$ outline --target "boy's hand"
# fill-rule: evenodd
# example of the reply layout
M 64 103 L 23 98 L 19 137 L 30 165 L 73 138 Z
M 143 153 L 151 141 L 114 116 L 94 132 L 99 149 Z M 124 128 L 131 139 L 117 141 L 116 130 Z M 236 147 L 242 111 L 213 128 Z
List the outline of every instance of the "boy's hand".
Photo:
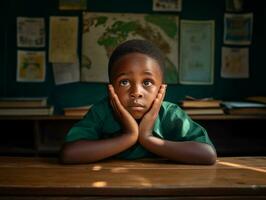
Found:
M 114 90 L 113 86 L 110 83 L 108 86 L 110 103 L 111 103 L 112 106 L 116 116 L 120 122 L 125 133 L 129 133 L 138 135 L 139 131 L 137 122 L 136 121 L 132 116 L 124 107 L 121 103 L 117 95 Z
M 140 141 L 151 135 L 152 135 L 152 133 L 155 121 L 157 117 L 162 103 L 165 96 L 166 89 L 167 85 L 166 84 L 162 84 L 160 88 L 158 93 L 150 109 L 143 117 L 139 125 L 139 139 Z

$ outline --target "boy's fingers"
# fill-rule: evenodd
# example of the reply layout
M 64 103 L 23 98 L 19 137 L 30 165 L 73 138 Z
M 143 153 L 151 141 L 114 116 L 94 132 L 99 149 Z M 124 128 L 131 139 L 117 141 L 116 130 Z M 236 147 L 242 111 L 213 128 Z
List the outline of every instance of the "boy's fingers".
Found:
M 117 95 L 115 94 L 113 86 L 110 84 L 108 86 L 110 97 L 110 102 L 115 112 L 118 116 L 121 116 L 121 114 L 117 104 L 117 100 L 115 99 L 117 99 Z
M 116 113 L 117 114 L 118 114 L 118 110 L 116 105 L 113 99 L 111 99 L 110 102 L 112 106 Z
M 157 95 L 156 99 L 160 100 L 159 101 L 159 102 L 156 103 L 162 103 L 163 100 L 165 96 L 166 88 L 167 87 L 164 83 L 163 86 L 162 84 Z
M 125 109 L 121 103 L 117 95 L 114 90 L 113 86 L 110 83 L 108 86 L 111 94 L 112 100 L 111 98 L 113 106 L 116 112 L 119 116 L 120 117 L 124 116 L 122 115 L 125 114 Z
M 162 100 L 163 102 L 166 92 L 167 85 L 164 85 L 163 88 L 163 93 Z
M 154 101 L 152 106 L 149 112 L 151 115 L 155 115 L 156 114 L 157 116 L 157 112 L 158 113 L 160 109 L 161 101 L 160 102 L 159 98 L 156 98 Z
M 159 99 L 159 100 L 160 105 L 163 101 L 165 96 L 166 90 L 167 85 L 166 87 L 166 85 L 162 85 L 158 94 L 157 98 Z
M 121 111 L 121 109 L 123 109 L 122 105 L 117 95 L 115 94 L 114 93 L 113 98 L 114 102 L 117 108 L 117 109 Z
M 156 114 L 156 116 L 159 111 L 164 98 L 167 85 L 164 84 L 162 85 L 161 86 L 157 95 L 157 96 L 154 101 L 152 107 L 150 111 L 151 114 L 154 115 Z

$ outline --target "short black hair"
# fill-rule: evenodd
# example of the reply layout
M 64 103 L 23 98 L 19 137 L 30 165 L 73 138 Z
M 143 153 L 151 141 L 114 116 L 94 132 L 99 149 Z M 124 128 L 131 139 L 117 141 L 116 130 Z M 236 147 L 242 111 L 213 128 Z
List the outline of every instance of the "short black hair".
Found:
M 147 40 L 136 39 L 132 39 L 120 44 L 121 45 L 117 46 L 111 55 L 109 60 L 108 67 L 108 71 L 109 81 L 111 81 L 111 71 L 115 62 L 119 60 L 122 57 L 128 54 L 133 53 L 139 53 L 144 54 L 152 58 L 157 61 L 160 67 L 162 73 L 162 77 L 164 77 L 164 71 L 165 59 L 160 49 L 155 45 L 151 42 Z

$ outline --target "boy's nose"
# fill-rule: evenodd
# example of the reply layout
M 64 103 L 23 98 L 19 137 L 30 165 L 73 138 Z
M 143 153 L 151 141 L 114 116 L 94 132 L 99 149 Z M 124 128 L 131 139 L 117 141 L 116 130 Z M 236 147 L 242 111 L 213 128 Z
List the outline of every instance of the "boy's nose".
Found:
M 143 95 L 141 91 L 141 87 L 139 86 L 133 86 L 131 90 L 130 95 L 132 98 L 138 98 L 143 97 Z

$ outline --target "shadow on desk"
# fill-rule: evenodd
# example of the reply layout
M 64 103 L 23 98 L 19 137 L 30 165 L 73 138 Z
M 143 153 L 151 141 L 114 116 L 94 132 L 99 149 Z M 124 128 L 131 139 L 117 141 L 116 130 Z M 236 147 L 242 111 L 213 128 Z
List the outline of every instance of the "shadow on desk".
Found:
M 240 199 L 266 199 L 266 157 L 225 157 L 218 158 L 217 163 L 213 166 L 177 164 L 161 159 L 157 159 L 153 160 L 149 159 L 135 161 L 115 160 L 108 160 L 91 164 L 69 165 L 63 165 L 58 163 L 57 159 L 53 158 L 43 158 L 37 157 L 33 158 L 13 157 L 0 157 L 0 199 L 75 199 L 79 198 L 84 199 L 99 199 L 103 198 L 112 199 L 120 199 L 132 197 L 132 199 Z

